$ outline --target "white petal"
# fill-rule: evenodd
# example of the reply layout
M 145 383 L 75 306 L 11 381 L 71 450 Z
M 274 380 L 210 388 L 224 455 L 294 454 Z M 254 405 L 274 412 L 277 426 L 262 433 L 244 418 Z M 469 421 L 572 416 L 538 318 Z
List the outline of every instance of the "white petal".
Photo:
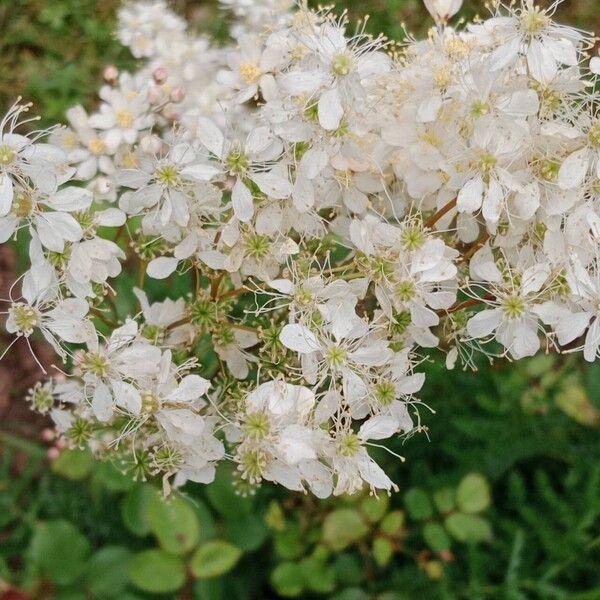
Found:
M 198 122 L 197 133 L 200 140 L 207 149 L 219 158 L 222 158 L 223 152 L 224 138 L 221 131 L 212 120 L 202 117 L 197 120 Z
M 501 311 L 498 309 L 492 309 L 490 310 L 483 310 L 470 318 L 467 324 L 467 330 L 470 335 L 475 338 L 483 338 L 488 336 L 497 328 L 501 321 Z
M 459 212 L 463 212 L 472 213 L 478 210 L 481 206 L 484 190 L 484 183 L 481 176 L 476 176 L 467 182 L 460 191 L 457 198 L 457 208 Z
M 4 216 L 8 214 L 12 206 L 13 198 L 14 194 L 13 189 L 13 184 L 11 179 L 5 172 L 0 175 L 0 216 Z
M 322 348 L 316 337 L 309 329 L 302 325 L 298 324 L 287 324 L 282 330 L 280 334 L 280 341 L 286 348 L 302 354 L 310 353 Z
M 243 222 L 249 222 L 254 213 L 253 197 L 247 186 L 239 179 L 237 179 L 232 191 L 232 206 L 235 214 L 238 219 Z
M 360 428 L 358 432 L 358 436 L 361 440 L 376 439 L 385 439 L 390 437 L 398 431 L 398 424 L 397 420 L 389 416 L 380 415 L 368 419 Z
M 338 128 L 344 113 L 337 88 L 334 88 L 322 94 L 318 102 L 318 116 L 320 125 L 327 130 L 334 130 Z
M 572 153 L 563 163 L 560 168 L 557 181 L 559 187 L 564 190 L 571 189 L 581 186 L 585 179 L 589 166 L 589 153 L 587 147 Z
M 179 262 L 177 258 L 169 257 L 159 257 L 154 259 L 148 264 L 147 271 L 147 275 L 155 279 L 164 279 L 172 274 L 176 269 Z
M 208 181 L 222 172 L 220 169 L 212 165 L 202 164 L 196 164 L 185 167 L 181 172 L 182 175 L 188 177 L 201 181 Z
M 167 396 L 167 399 L 175 402 L 196 400 L 206 393 L 210 387 L 210 381 L 207 380 L 195 374 L 191 374 L 183 378 L 176 389 Z

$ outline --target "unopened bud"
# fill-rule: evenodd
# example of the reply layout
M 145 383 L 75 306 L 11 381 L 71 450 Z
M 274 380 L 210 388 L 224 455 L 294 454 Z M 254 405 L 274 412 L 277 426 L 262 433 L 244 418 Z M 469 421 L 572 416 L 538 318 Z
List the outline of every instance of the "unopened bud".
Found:
M 68 443 L 66 439 L 62 437 L 58 439 L 57 440 L 54 446 L 60 450 L 62 450 L 68 447 Z
M 52 429 L 46 428 L 41 433 L 41 438 L 43 442 L 48 443 L 53 441 L 55 437 L 55 433 Z
M 108 177 L 98 177 L 94 183 L 94 189 L 97 195 L 104 196 L 108 194 L 111 190 L 111 183 Z
M 182 102 L 186 95 L 185 90 L 181 87 L 174 87 L 170 94 L 170 100 L 175 103 L 179 103 Z
M 118 80 L 119 75 L 119 71 L 115 65 L 109 65 L 105 67 L 103 73 L 103 77 L 106 82 L 112 85 Z
M 49 460 L 53 461 L 57 460 L 60 456 L 60 451 L 57 447 L 52 447 L 47 450 L 47 456 Z
M 142 151 L 148 154 L 157 154 L 160 150 L 162 146 L 162 143 L 158 136 L 151 134 L 144 136 L 140 141 L 140 147 Z
M 158 104 L 162 101 L 162 95 L 160 89 L 156 87 L 150 87 L 148 91 L 148 101 L 150 105 L 154 106 Z
M 165 82 L 167 78 L 167 71 L 164 67 L 159 67 L 154 70 L 153 74 L 153 78 L 154 80 L 157 84 L 161 84 Z
M 463 0 L 424 0 L 425 6 L 436 22 L 437 23 L 445 24 L 453 16 L 460 10 Z

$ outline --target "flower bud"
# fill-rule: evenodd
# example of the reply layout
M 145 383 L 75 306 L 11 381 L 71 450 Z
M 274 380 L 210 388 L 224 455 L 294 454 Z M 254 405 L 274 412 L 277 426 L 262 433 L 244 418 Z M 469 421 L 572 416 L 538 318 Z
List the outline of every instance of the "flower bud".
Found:
M 52 429 L 48 428 L 45 428 L 41 433 L 41 438 L 43 442 L 49 443 L 53 441 L 55 437 L 55 433 Z
M 460 10 L 463 0 L 424 0 L 425 6 L 436 22 L 444 24 L 454 15 Z
M 49 460 L 54 461 L 58 459 L 60 455 L 60 451 L 59 449 L 55 447 L 50 447 L 47 452 L 47 456 Z
M 162 96 L 160 88 L 154 87 L 150 87 L 148 91 L 148 101 L 150 105 L 155 106 L 162 102 Z
M 153 78 L 154 80 L 157 84 L 161 84 L 165 82 L 167 78 L 167 70 L 163 67 L 159 67 L 154 70 L 153 74 Z
M 103 77 L 106 82 L 112 85 L 116 82 L 119 76 L 119 71 L 115 65 L 109 65 L 105 67 L 103 73 Z
M 176 87 L 171 91 L 170 96 L 170 100 L 175 103 L 180 103 L 185 97 L 185 90 L 181 87 Z
M 140 147 L 142 151 L 148 154 L 158 154 L 162 146 L 161 140 L 156 135 L 150 134 L 143 137 L 140 141 Z

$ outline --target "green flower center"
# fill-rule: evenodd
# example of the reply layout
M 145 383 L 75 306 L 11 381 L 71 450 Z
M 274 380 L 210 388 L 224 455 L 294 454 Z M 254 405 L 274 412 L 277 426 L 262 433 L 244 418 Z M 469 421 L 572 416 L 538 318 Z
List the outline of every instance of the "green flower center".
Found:
M 179 178 L 179 174 L 175 166 L 171 165 L 162 165 L 155 171 L 154 178 L 161 186 L 166 187 L 172 187 L 178 184 Z
M 347 354 L 346 350 L 338 346 L 333 346 L 327 350 L 326 356 L 327 360 L 332 367 L 341 367 L 345 363 L 347 358 Z
M 268 254 L 270 246 L 270 240 L 267 235 L 251 234 L 246 238 L 246 252 L 249 257 L 259 260 L 264 258 Z
M 227 166 L 230 173 L 234 175 L 241 175 L 245 174 L 249 165 L 249 160 L 245 153 L 240 149 L 234 149 L 230 151 L 225 160 Z
M 106 356 L 93 352 L 86 352 L 81 363 L 81 369 L 83 373 L 90 373 L 98 377 L 103 378 L 107 376 L 109 371 L 109 362 Z
M 502 303 L 502 309 L 507 317 L 510 319 L 517 319 L 523 316 L 526 308 L 526 304 L 524 299 L 517 295 L 512 295 L 505 298 Z
M 2 144 L 0 147 L 0 165 L 5 166 L 12 164 L 16 157 L 16 153 L 11 147 L 6 144 Z
M 590 143 L 596 147 L 600 147 L 600 120 L 597 120 L 594 124 L 590 129 L 588 134 Z
M 246 420 L 243 427 L 245 432 L 248 437 L 254 440 L 260 440 L 266 438 L 270 431 L 270 424 L 268 416 L 263 413 L 253 413 L 247 415 Z
M 332 70 L 336 76 L 345 76 L 349 74 L 353 69 L 354 63 L 352 56 L 346 53 L 339 53 L 333 58 L 332 65 Z
M 403 281 L 398 283 L 395 289 L 395 293 L 397 298 L 402 302 L 406 302 L 410 300 L 415 296 L 416 292 L 416 288 L 413 282 L 409 281 Z
M 27 218 L 34 212 L 35 204 L 32 194 L 26 191 L 20 190 L 15 195 L 12 206 L 12 213 L 19 218 Z
M 387 406 L 395 400 L 396 396 L 396 391 L 393 383 L 389 382 L 379 382 L 375 387 L 375 396 L 379 403 L 383 406 Z
M 341 438 L 339 442 L 339 451 L 340 455 L 347 457 L 351 457 L 357 454 L 361 447 L 361 441 L 355 433 L 350 433 Z
M 19 303 L 14 305 L 13 305 L 9 311 L 15 323 L 19 335 L 30 336 L 35 327 L 39 325 L 41 318 L 39 311 L 33 307 L 23 303 Z

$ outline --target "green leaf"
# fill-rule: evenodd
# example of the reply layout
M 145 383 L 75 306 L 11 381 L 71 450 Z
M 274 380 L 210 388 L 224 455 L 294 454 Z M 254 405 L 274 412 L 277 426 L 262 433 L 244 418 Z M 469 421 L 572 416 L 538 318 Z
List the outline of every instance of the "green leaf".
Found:
M 115 492 L 123 492 L 132 489 L 136 484 L 131 475 L 121 472 L 116 465 L 110 462 L 100 462 L 94 470 L 93 481 L 110 491 Z
M 221 576 L 235 567 L 242 554 L 242 550 L 228 542 L 216 540 L 208 542 L 197 549 L 191 559 L 189 567 L 193 575 L 198 578 L 209 578 Z
M 251 496 L 243 497 L 237 494 L 232 484 L 233 478 L 231 465 L 221 464 L 217 470 L 217 474 L 213 483 L 207 487 L 206 492 L 209 500 L 214 509 L 224 516 L 230 518 L 239 518 L 243 515 L 249 514 L 253 508 L 253 500 Z
M 385 538 L 381 538 L 377 537 L 373 542 L 372 550 L 374 559 L 378 566 L 385 567 L 390 561 L 393 555 L 393 544 L 389 539 Z
M 155 494 L 149 501 L 147 507 L 147 518 L 152 532 L 156 537 L 161 547 L 169 553 L 181 555 L 193 549 L 199 540 L 200 526 L 196 513 L 187 500 L 180 496 L 167 499 L 162 498 L 159 494 Z
M 29 549 L 29 555 L 31 559 L 37 566 L 44 577 L 59 585 L 68 585 L 77 579 L 83 571 L 90 551 L 90 544 L 74 525 L 67 521 L 59 520 L 36 523 Z
M 360 508 L 362 512 L 371 523 L 378 522 L 387 513 L 389 506 L 389 500 L 388 496 L 383 494 L 378 497 L 374 496 L 370 496 L 363 499 L 360 504 Z
M 488 521 L 476 515 L 457 512 L 446 518 L 445 523 L 446 527 L 452 536 L 459 541 L 464 542 L 475 543 L 491 539 L 491 529 Z
M 300 565 L 304 572 L 304 585 L 311 591 L 323 594 L 331 592 L 335 587 L 335 570 L 331 566 L 324 563 L 323 561 L 311 556 L 301 561 Z
M 244 551 L 255 551 L 263 544 L 268 534 L 268 530 L 264 518 L 258 515 L 251 514 L 249 515 L 242 515 L 241 518 L 229 519 L 225 520 L 224 536 L 228 541 L 232 542 Z
M 151 485 L 147 484 L 143 484 L 135 487 L 126 495 L 121 504 L 121 514 L 124 523 L 129 530 L 136 535 L 142 537 L 148 535 L 151 531 L 148 515 L 150 503 L 154 502 L 158 494 L 157 490 Z
M 443 526 L 438 523 L 431 522 L 425 524 L 423 528 L 423 537 L 428 546 L 435 552 L 441 552 L 450 548 L 451 544 L 451 541 Z
M 454 510 L 455 506 L 455 493 L 454 489 L 450 488 L 443 488 L 436 490 L 433 494 L 433 500 L 436 507 L 438 511 L 442 513 L 446 513 Z
M 279 595 L 286 597 L 295 597 L 300 595 L 303 591 L 305 586 L 304 577 L 304 570 L 299 563 L 285 562 L 278 565 L 273 571 L 271 575 L 271 584 Z
M 303 534 L 298 523 L 294 522 L 290 522 L 282 532 L 275 534 L 274 541 L 276 555 L 281 559 L 288 560 L 300 557 L 304 550 L 306 541 L 303 537 Z
M 62 451 L 56 460 L 51 462 L 51 470 L 56 473 L 68 479 L 75 480 L 80 480 L 85 478 L 90 472 L 93 465 L 93 458 L 89 450 L 69 449 Z
M 186 579 L 185 566 L 181 558 L 170 554 L 160 549 L 153 549 L 139 552 L 131 558 L 128 567 L 129 580 L 140 590 L 153 593 L 165 593 L 174 592 L 182 587 Z
M 403 511 L 397 511 L 393 511 L 384 517 L 380 524 L 381 531 L 388 535 L 393 536 L 398 535 L 402 529 L 404 525 L 405 521 L 405 516 Z
M 367 524 L 363 518 L 356 510 L 348 508 L 342 508 L 329 513 L 326 517 L 323 526 L 323 541 L 329 545 L 334 550 L 341 550 L 355 542 L 368 533 L 368 528 Z
M 412 488 L 404 495 L 404 501 L 406 509 L 411 517 L 416 520 L 424 520 L 429 518 L 432 516 L 433 512 L 431 501 L 427 492 L 419 488 Z
M 91 558 L 88 563 L 85 576 L 87 582 L 87 586 L 94 598 L 120 598 L 128 583 L 127 566 L 131 553 L 127 548 L 118 546 L 106 546 L 95 553 Z
M 490 503 L 490 495 L 489 486 L 485 478 L 481 475 L 477 473 L 470 473 L 462 479 L 457 489 L 456 496 L 457 505 L 462 512 L 473 513 L 477 513 L 482 511 L 489 507 Z

